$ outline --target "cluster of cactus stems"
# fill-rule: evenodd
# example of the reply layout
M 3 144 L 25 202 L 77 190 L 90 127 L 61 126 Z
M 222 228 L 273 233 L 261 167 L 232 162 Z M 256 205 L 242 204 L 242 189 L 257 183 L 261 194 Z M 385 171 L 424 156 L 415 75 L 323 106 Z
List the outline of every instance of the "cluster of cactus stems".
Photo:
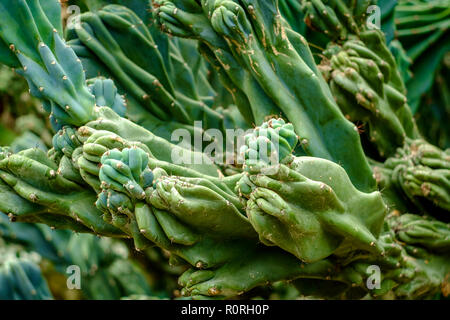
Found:
M 132 240 L 137 251 L 144 252 L 155 246 L 168 253 L 170 264 L 186 270 L 178 279 L 183 296 L 228 298 L 242 295 L 254 288 L 279 281 L 292 281 L 299 293 L 321 298 L 357 298 L 418 299 L 450 294 L 450 247 L 450 154 L 424 141 L 414 121 L 399 68 L 380 31 L 366 25 L 368 1 L 322 0 L 301 1 L 267 0 L 159 0 L 134 2 L 133 10 L 117 3 L 94 7 L 92 0 L 86 3 L 93 10 L 82 13 L 77 22 L 62 29 L 60 4 L 55 0 L 0 0 L 0 62 L 13 68 L 27 80 L 31 94 L 40 99 L 50 119 L 53 138 L 42 135 L 42 148 L 9 147 L 0 148 L 0 210 L 17 222 L 42 223 L 54 228 Z M 170 134 L 177 129 L 224 132 L 255 126 L 245 137 L 242 149 L 233 151 L 245 160 L 226 172 L 223 165 L 211 161 L 201 149 L 174 144 Z M 305 37 L 289 24 L 289 8 L 302 11 L 307 26 L 329 39 L 318 64 Z M 374 290 L 367 286 L 373 264 L 381 268 L 381 283 Z M 173 161 L 173 153 L 184 152 L 191 161 L 182 165 Z M 120 266 L 118 271 L 104 273 L 120 282 Z M 142 287 L 126 294 L 148 295 Z M 193 125 L 201 119 L 202 128 Z
M 39 266 L 29 257 L 23 256 L 18 258 L 13 250 L 1 247 L 0 250 L 2 256 L 0 262 L 0 286 L 1 284 L 0 297 L 1 300 L 51 300 L 53 298 L 47 283 L 41 272 Z

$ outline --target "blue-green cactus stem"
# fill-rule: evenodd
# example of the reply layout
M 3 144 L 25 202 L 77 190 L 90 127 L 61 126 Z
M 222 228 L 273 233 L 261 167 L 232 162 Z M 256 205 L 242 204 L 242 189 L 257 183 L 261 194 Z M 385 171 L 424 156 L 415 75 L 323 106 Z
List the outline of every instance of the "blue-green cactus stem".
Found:
M 71 32 L 77 36 L 79 40 L 105 64 L 112 74 L 140 103 L 144 105 L 157 117 L 162 120 L 176 119 L 182 123 L 188 123 L 190 118 L 186 112 L 175 98 L 175 93 L 167 74 L 162 58 L 150 33 L 142 21 L 130 10 L 122 6 L 113 5 L 105 7 L 96 13 L 88 12 L 80 16 L 81 24 L 80 28 L 75 27 Z M 142 42 L 151 54 L 146 53 L 146 59 L 124 45 L 124 41 L 129 42 L 130 38 L 135 41 Z
M 119 94 L 114 82 L 110 79 L 95 78 L 93 79 L 89 79 L 88 83 L 92 83 L 89 85 L 89 89 L 95 97 L 97 106 L 105 106 L 109 107 L 122 117 L 126 117 L 126 103 L 124 97 Z
M 21 258 L 11 256 L 9 257 L 4 257 L 5 261 L 0 261 L 0 283 L 1 287 L 0 294 L 0 299 L 5 300 L 53 300 L 53 297 L 49 289 L 49 287 L 39 267 L 36 263 L 25 257 Z
M 81 144 L 76 135 L 76 129 L 69 127 L 64 127 L 53 136 L 52 143 L 54 150 L 63 154 L 68 157 L 71 157 L 75 149 L 82 145 Z
M 298 142 L 298 138 L 291 123 L 286 124 L 283 119 L 271 119 L 253 130 L 253 132 L 245 136 L 245 145 L 240 149 L 241 156 L 245 161 L 245 165 L 248 167 L 255 164 L 260 161 L 273 165 L 281 163 L 289 163 L 292 159 L 292 154 Z
M 1 31 L 0 36 L 10 47 L 20 62 L 21 68 L 16 70 L 27 79 L 31 92 L 34 96 L 46 100 L 51 109 L 46 111 L 51 112 L 52 123 L 58 127 L 66 124 L 73 125 L 81 125 L 93 119 L 94 100 L 85 83 L 85 78 L 81 62 L 70 47 L 66 45 L 61 38 L 61 21 L 60 13 L 56 14 L 56 10 L 60 5 L 55 1 L 21 0 L 11 4 L 4 1 L 0 3 L 2 13 L 1 20 Z
M 138 199 L 145 199 L 145 194 L 144 190 L 148 187 L 153 185 L 153 173 L 148 167 L 148 154 L 143 150 L 139 148 L 126 148 L 121 151 L 115 149 L 105 152 L 101 159 L 101 166 L 99 176 L 101 183 L 105 185 L 105 186 L 119 192 L 124 192 L 133 198 Z

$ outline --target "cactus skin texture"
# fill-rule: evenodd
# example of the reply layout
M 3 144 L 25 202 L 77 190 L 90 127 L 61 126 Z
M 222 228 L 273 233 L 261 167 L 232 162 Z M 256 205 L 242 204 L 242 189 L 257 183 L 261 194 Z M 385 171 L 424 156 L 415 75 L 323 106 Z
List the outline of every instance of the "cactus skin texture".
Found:
M 15 198 L 3 201 L 0 210 L 10 215 L 13 220 L 28 222 L 42 222 L 58 228 L 70 228 L 80 231 L 85 231 L 89 228 L 100 234 L 111 235 L 117 234 L 117 230 L 103 222 L 98 211 L 92 206 L 96 195 L 86 190 L 81 186 L 65 178 L 59 173 L 58 166 L 48 158 L 44 152 L 39 149 L 29 149 L 16 154 L 12 154 L 0 161 L 0 176 L 8 193 L 16 193 Z M 18 194 L 22 199 L 17 199 Z
M 240 155 L 245 161 L 245 165 L 248 167 L 262 161 L 268 164 L 289 163 L 292 159 L 292 154 L 298 142 L 298 138 L 295 133 L 292 124 L 286 124 L 283 119 L 272 119 L 267 122 L 264 122 L 261 126 L 254 129 L 253 132 L 245 136 L 245 145 L 241 146 Z
M 87 140 L 95 131 L 107 131 L 117 136 L 122 140 L 137 142 L 146 146 L 145 148 L 150 151 L 152 157 L 165 162 L 172 162 L 172 156 L 182 153 L 189 161 L 183 165 L 187 169 L 191 169 L 203 174 L 213 177 L 217 177 L 218 173 L 219 167 L 211 163 L 210 159 L 204 154 L 200 152 L 183 148 L 178 145 L 173 144 L 164 139 L 157 136 L 151 132 L 127 119 L 121 117 L 109 108 L 99 107 L 97 110 L 97 119 L 88 123 L 84 126 L 78 129 L 81 139 Z
M 347 39 L 349 35 L 359 35 L 361 28 L 366 22 L 367 9 L 371 4 L 375 4 L 376 1 L 357 1 L 335 0 L 310 0 L 301 0 L 303 15 L 304 13 L 304 20 L 308 27 L 323 33 L 332 40 L 343 40 Z
M 230 176 L 224 176 L 221 167 L 210 162 L 205 153 L 170 143 L 149 128 L 188 128 L 192 119 L 207 119 L 207 127 L 223 130 L 228 120 L 221 117 L 210 96 L 202 97 L 193 85 L 189 88 L 189 66 L 184 67 L 181 42 L 169 42 L 157 49 L 157 42 L 136 15 L 124 7 L 112 6 L 83 14 L 81 28 L 68 31 L 73 49 L 66 47 L 57 28 L 53 32 L 53 1 L 19 0 L 9 7 L 1 0 L 0 39 L 8 45 L 14 39 L 14 56 L 6 54 L 0 45 L 0 59 L 16 67 L 30 63 L 21 73 L 29 79 L 31 90 L 44 100 L 48 111 L 53 113 L 55 135 L 48 153 L 36 148 L 15 153 L 7 148 L 0 148 L 0 210 L 16 221 L 48 224 L 53 227 L 134 241 L 135 249 L 144 253 L 156 246 L 169 256 L 170 262 L 185 271 L 178 280 L 184 296 L 226 298 L 238 296 L 256 287 L 275 282 L 293 280 L 298 288 L 314 287 L 317 297 L 327 296 L 323 284 L 336 287 L 332 296 L 412 299 L 431 297 L 449 284 L 448 224 L 409 213 L 386 215 L 387 210 L 362 147 L 357 128 L 346 119 L 315 62 L 306 40 L 291 29 L 279 13 L 276 1 L 232 0 L 153 0 L 155 19 L 166 32 L 199 41 L 199 48 L 229 92 L 246 122 L 264 123 L 246 138 L 246 146 L 241 150 L 245 163 Z M 381 177 L 393 190 L 395 205 L 408 207 L 411 203 L 420 203 L 423 213 L 432 213 L 427 204 L 436 203 L 446 213 L 448 154 L 416 139 L 414 125 L 404 100 L 405 91 L 394 60 L 379 33 L 365 30 L 359 19 L 370 1 L 352 2 L 353 23 L 346 15 L 349 2 L 326 1 L 326 26 L 339 26 L 341 18 L 347 29 L 334 35 L 338 43 L 328 51 L 337 53 L 331 67 L 343 74 L 349 67 L 359 75 L 349 84 L 336 76 L 333 80 L 348 92 L 359 86 L 372 94 L 379 104 L 374 106 L 393 117 L 395 138 L 389 133 L 392 144 L 385 138 L 378 148 L 390 158 L 379 167 L 390 176 Z M 85 242 L 71 241 L 75 261 L 89 272 L 99 267 L 103 254 L 91 248 L 96 244 L 90 239 Z M 115 281 L 101 297 L 117 297 L 116 287 L 124 285 L 124 275 L 136 271 L 131 267 L 118 262 L 109 271 L 100 270 L 92 289 L 109 278 Z M 381 288 L 371 291 L 366 285 L 371 265 L 379 265 L 382 271 Z M 29 34 L 13 35 L 14 17 L 21 17 L 22 12 L 32 23 Z M 86 82 L 75 52 L 79 53 L 88 72 L 115 79 L 96 78 Z M 152 54 L 149 61 L 131 45 L 137 40 Z M 51 66 L 65 69 L 66 62 L 75 68 L 60 79 Z M 430 191 L 417 197 L 417 183 L 430 182 Z M 56 109 L 70 98 L 80 104 L 80 108 Z M 181 164 L 174 160 L 174 154 L 185 152 L 191 164 Z M 80 82 L 73 96 L 62 84 Z M 54 84 L 55 92 L 41 89 L 39 80 Z M 310 1 L 309 8 L 320 9 L 324 2 Z M 181 67 L 180 79 L 174 80 L 175 65 Z M 49 20 L 44 19 L 40 7 L 45 4 Z M 368 122 L 373 123 L 377 112 L 371 109 Z M 370 72 L 383 75 L 383 81 L 377 81 Z M 150 294 L 136 287 L 131 289 L 142 295 Z M 272 154 L 279 161 L 274 165 L 268 161 Z M 148 117 L 148 127 L 136 121 Z M 420 165 L 431 169 L 422 175 Z M 232 113 L 225 105 L 223 115 Z M 127 94 L 128 103 L 118 93 Z
M 107 188 L 110 188 L 118 192 L 123 192 L 134 199 L 145 199 L 145 193 L 144 189 L 152 185 L 154 176 L 152 172 L 148 167 L 148 154 L 143 150 L 135 147 L 131 149 L 126 148 L 121 151 L 114 149 L 105 153 L 101 159 L 101 164 L 102 164 L 99 175 L 102 184 L 105 184 Z
M 247 214 L 252 224 L 259 234 L 262 241 L 275 244 L 292 253 L 305 262 L 312 262 L 325 258 L 334 252 L 342 243 L 345 238 L 355 247 L 366 250 L 381 253 L 381 249 L 377 243 L 377 239 L 386 209 L 380 194 L 376 192 L 369 194 L 362 193 L 352 186 L 344 170 L 335 164 L 331 164 L 329 161 L 306 157 L 299 157 L 291 163 L 289 168 L 281 165 L 278 173 L 271 176 L 265 175 L 250 175 L 250 181 L 256 186 L 249 196 L 247 204 Z
M 217 128 L 224 131 L 226 124 L 223 119 L 228 115 L 210 108 L 210 98 L 203 99 L 197 86 L 194 71 L 190 69 L 181 52 L 181 44 L 171 40 L 160 41 L 156 42 L 146 24 L 132 11 L 126 7 L 118 5 L 108 5 L 95 12 L 83 13 L 80 17 L 81 27 L 73 26 L 67 30 L 68 42 L 86 65 L 96 66 L 89 68 L 89 76 L 101 75 L 114 78 L 121 91 L 129 92 L 129 118 L 153 131 L 159 127 L 167 127 L 168 123 L 174 128 L 191 126 L 194 120 L 203 120 L 205 128 Z M 142 50 L 135 50 L 130 44 L 138 42 L 143 46 Z M 173 88 L 178 84 L 177 89 Z
M 412 214 L 404 214 L 397 218 L 397 224 L 394 228 L 395 231 L 399 240 L 412 245 L 421 246 L 432 251 L 441 252 L 450 252 L 450 230 L 448 225 L 440 221 L 429 218 L 428 219 Z
M 126 104 L 125 100 L 123 96 L 119 95 L 118 91 L 113 81 L 109 79 L 94 78 L 89 80 L 90 83 L 89 88 L 90 92 L 95 96 L 97 106 L 105 107 L 105 106 L 109 107 L 117 113 L 120 117 L 125 117 L 126 113 Z
M 39 258 L 43 266 L 50 262 L 53 268 L 52 273 L 48 273 L 48 267 L 42 268 L 48 283 L 52 284 L 53 274 L 65 274 L 68 266 L 75 265 L 80 267 L 82 285 L 81 290 L 83 298 L 96 300 L 117 299 L 133 294 L 153 295 L 154 291 L 145 278 L 145 272 L 134 260 L 128 259 L 128 250 L 125 245 L 118 240 L 114 240 L 107 238 L 102 238 L 89 234 L 76 234 L 69 230 L 52 230 L 47 226 L 41 224 L 19 223 L 11 223 L 5 215 L 0 215 L 0 240 L 5 243 L 6 253 L 4 256 L 3 248 L 0 244 L 1 261 L 10 252 L 9 247 L 13 248 L 12 252 L 16 250 L 20 256 L 19 260 L 14 258 L 15 265 L 23 260 L 29 264 L 35 257 Z M 2 299 L 13 299 L 10 294 L 6 297 L 8 288 L 2 285 L 0 292 Z M 65 296 L 53 282 L 52 290 L 59 299 L 61 294 Z M 33 297 L 42 300 L 48 297 L 40 294 Z M 0 270 L 4 268 L 0 260 Z M 23 295 L 15 298 L 24 299 Z M 62 285 L 66 287 L 65 278 Z M 39 269 L 38 264 L 33 267 Z M 27 260 L 28 256 L 33 259 Z
M 429 2 L 421 0 L 409 1 L 399 0 L 394 14 L 395 22 L 395 36 L 401 43 L 412 63 L 411 67 L 411 71 L 414 76 L 404 80 L 408 89 L 408 100 L 414 115 L 422 108 L 426 108 L 426 104 L 423 104 L 423 95 L 429 92 L 439 68 L 439 64 L 445 57 L 450 48 L 449 18 L 450 16 L 449 4 L 447 0 Z
M 407 214 L 405 218 L 394 211 L 387 218 L 382 232 L 380 236 L 380 242 L 385 249 L 385 256 L 381 259 L 374 258 L 357 260 L 349 265 L 348 270 L 343 272 L 350 275 L 355 284 L 365 281 L 370 274 L 367 273 L 367 267 L 373 264 L 378 265 L 382 273 L 381 284 L 379 289 L 374 289 L 369 292 L 372 297 L 376 299 L 422 299 L 433 296 L 441 292 L 444 296 L 448 295 L 450 260 L 448 256 L 444 254 L 438 255 L 425 250 L 422 245 L 416 246 L 414 239 L 409 238 L 402 236 L 402 220 L 423 221 L 423 218 Z M 395 230 L 396 226 L 400 226 L 400 230 Z

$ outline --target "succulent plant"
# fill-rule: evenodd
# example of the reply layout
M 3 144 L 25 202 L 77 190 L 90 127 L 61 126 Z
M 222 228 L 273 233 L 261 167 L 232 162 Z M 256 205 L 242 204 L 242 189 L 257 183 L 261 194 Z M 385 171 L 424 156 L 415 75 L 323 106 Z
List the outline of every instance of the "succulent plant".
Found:
M 21 118 L 25 133 L 8 147 L 0 147 L 0 209 L 15 223 L 44 224 L 65 233 L 88 233 L 82 236 L 70 235 L 68 261 L 80 266 L 89 284 L 84 295 L 94 299 L 169 297 L 167 292 L 158 295 L 146 282 L 148 274 L 130 256 L 147 259 L 167 277 L 178 276 L 179 295 L 195 298 L 247 298 L 257 287 L 289 297 L 291 293 L 319 298 L 369 298 L 424 299 L 447 293 L 449 274 L 449 153 L 427 142 L 417 129 L 405 84 L 409 61 L 398 42 L 391 41 L 390 50 L 384 34 L 365 23 L 371 1 L 320 0 L 302 1 L 208 0 L 98 1 L 71 1 L 84 6 L 78 24 L 68 23 L 63 33 L 60 4 L 55 0 L 0 0 L 0 62 L 14 69 L 27 80 L 32 95 L 41 100 L 52 125 L 50 129 L 38 118 Z M 131 255 L 120 258 L 106 250 L 119 240 L 131 246 Z M 367 285 L 374 265 L 381 269 L 380 281 L 374 289 Z M 39 236 L 40 232 L 31 231 L 24 241 Z M 305 18 L 305 25 L 294 17 L 299 13 Z M 12 273 L 25 268 L 13 263 Z M 4 230 L 11 244 L 11 227 Z M 223 163 L 224 158 L 232 158 L 234 163 Z M 114 239 L 96 239 L 95 235 Z

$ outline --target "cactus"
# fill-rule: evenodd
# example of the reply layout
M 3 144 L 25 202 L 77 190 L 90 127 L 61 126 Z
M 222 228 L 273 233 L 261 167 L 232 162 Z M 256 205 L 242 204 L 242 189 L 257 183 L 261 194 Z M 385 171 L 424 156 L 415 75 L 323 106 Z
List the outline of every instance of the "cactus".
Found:
M 14 249 L 0 246 L 1 259 L 0 260 L 0 300 L 52 300 L 53 298 L 48 286 L 47 282 L 43 277 L 42 273 L 33 256 L 21 254 L 21 255 Z
M 398 149 L 395 155 L 382 164 L 374 164 L 374 171 L 380 186 L 400 193 L 400 197 L 404 197 L 413 203 L 417 210 L 424 212 L 429 212 L 433 215 L 445 217 L 449 209 L 449 193 L 450 189 L 449 180 L 449 155 L 445 152 L 434 146 L 433 146 L 422 140 L 409 140 L 407 144 L 402 148 Z
M 69 43 L 80 56 L 87 66 L 88 75 L 92 77 L 98 74 L 109 77 L 114 77 L 122 92 L 128 92 L 129 118 L 152 131 L 161 126 L 167 127 L 169 121 L 173 130 L 177 128 L 188 128 L 194 120 L 203 120 L 205 129 L 213 127 L 225 130 L 223 119 L 224 115 L 211 108 L 206 104 L 211 98 L 205 97 L 203 102 L 199 89 L 195 84 L 197 79 L 180 52 L 184 45 L 167 39 L 162 43 L 155 42 L 150 31 L 134 12 L 124 6 L 114 5 L 109 5 L 104 7 L 96 13 L 88 12 L 80 16 L 81 26 L 74 25 L 67 30 Z M 129 46 L 130 41 L 141 42 L 147 49 L 136 51 Z M 168 47 L 167 57 L 171 61 L 163 61 L 162 57 L 165 53 L 158 46 Z M 89 67 L 96 63 L 97 67 Z M 176 84 L 178 89 L 173 89 Z
M 428 249 L 437 251 L 438 252 L 447 252 L 450 248 L 450 243 L 449 230 L 447 225 L 440 221 L 432 219 L 425 219 L 415 215 L 409 214 L 404 214 L 398 218 L 398 225 L 394 227 L 394 229 L 399 239 L 404 242 L 413 245 L 420 245 Z
M 414 114 L 418 110 L 421 98 L 431 87 L 434 78 L 439 65 L 445 54 L 449 49 L 448 42 L 449 32 L 448 34 L 450 12 L 448 8 L 449 2 L 444 0 L 426 1 L 419 0 L 417 1 L 400 1 L 395 10 L 395 35 L 401 43 L 412 62 L 411 70 L 413 75 L 406 83 L 408 90 L 408 99 Z
M 56 128 L 66 124 L 80 125 L 93 118 L 94 100 L 85 83 L 85 78 L 81 62 L 70 48 L 69 49 L 62 39 L 62 29 L 60 19 L 60 9 L 57 1 L 23 1 L 16 2 L 7 9 L 2 5 L 2 31 L 0 35 L 4 43 L 8 44 L 15 56 L 16 62 L 10 66 L 22 68 L 18 72 L 26 78 L 32 94 L 37 97 L 44 100 L 44 106 L 51 115 L 51 121 Z M 28 31 L 16 36 L 15 27 L 19 23 Z
M 264 164 L 256 167 L 248 162 L 251 155 L 258 152 L 257 147 L 261 149 L 264 143 L 271 144 L 270 140 L 262 141 L 258 139 L 254 142 L 248 138 L 245 148 L 247 161 L 244 167 L 248 173 L 239 183 L 239 192 L 249 199 L 246 203 L 246 210 L 248 218 L 259 235 L 261 242 L 271 245 L 277 245 L 306 262 L 314 262 L 326 258 L 338 249 L 345 239 L 350 242 L 352 247 L 382 253 L 376 239 L 381 229 L 386 209 L 379 193 L 366 194 L 358 191 L 351 183 L 346 173 L 342 168 L 330 161 L 308 157 L 296 157 L 287 164 L 278 163 L 269 168 Z M 291 137 L 290 152 L 295 148 L 296 138 L 291 126 L 279 127 L 281 136 Z M 259 134 L 268 125 L 264 123 L 261 128 L 255 129 L 255 135 Z M 284 149 L 278 151 L 282 162 L 285 162 Z M 252 159 L 261 161 L 265 157 L 264 153 L 260 159 Z M 362 216 L 362 207 L 366 208 Z
M 239 77 L 253 77 L 251 86 L 256 89 L 253 80 L 258 83 L 258 91 L 262 90 L 267 97 L 270 104 L 276 106 L 271 112 L 278 114 L 280 110 L 293 125 L 297 134 L 304 143 L 302 147 L 308 154 L 341 163 L 357 187 L 364 191 L 374 190 L 374 184 L 361 148 L 356 128 L 342 116 L 315 64 L 311 53 L 303 37 L 285 26 L 278 12 L 277 1 L 271 1 L 260 3 L 253 1 L 244 1 L 245 8 L 232 1 L 214 1 L 194 6 L 192 13 L 177 7 L 173 2 L 165 1 L 155 1 L 157 8 L 155 14 L 160 24 L 176 35 L 201 39 L 227 72 L 229 77 L 236 79 L 235 67 L 239 67 Z M 338 147 L 339 139 L 330 139 L 331 135 L 345 137 L 346 147 Z M 354 167 L 364 168 L 365 174 L 361 176 L 361 170 L 358 174 L 351 172 Z M 245 92 L 252 106 L 250 98 L 254 89 Z M 211 12 L 210 17 L 202 15 L 201 11 Z M 253 111 L 254 118 L 264 120 Z M 318 125 L 319 122 L 329 122 L 329 125 Z M 238 62 L 229 55 L 239 56 Z M 247 71 L 245 76 L 241 68 Z M 250 20 L 256 26 L 252 27 Z M 350 144 L 352 151 L 348 152 Z M 268 11 L 271 15 L 264 15 Z M 291 77 L 295 73 L 295 80 Z
M 419 133 L 404 95 L 402 83 L 396 85 L 397 77 L 393 77 L 392 69 L 396 66 L 392 60 L 391 66 L 387 64 L 383 55 L 373 52 L 367 44 L 369 40 L 379 44 L 377 52 L 383 51 L 378 49 L 383 46 L 383 40 L 378 32 L 369 31 L 360 34 L 364 41 L 352 40 L 345 42 L 341 48 L 330 48 L 330 53 L 339 50 L 343 50 L 323 62 L 321 66 L 326 74 L 331 88 L 339 106 L 347 118 L 355 122 L 360 121 L 366 125 L 370 142 L 374 144 L 380 156 L 384 158 L 394 154 L 396 149 L 404 145 L 406 138 L 420 138 Z M 385 46 L 383 52 L 389 52 Z
M 0 0 L 0 60 L 26 78 L 32 94 L 43 101 L 45 112 L 50 115 L 51 129 L 36 115 L 14 121 L 25 132 L 8 147 L 0 147 L 0 209 L 15 223 L 32 223 L 18 227 L 0 223 L 0 230 L 9 247 L 20 241 L 23 250 L 32 250 L 51 257 L 55 271 L 70 263 L 79 265 L 87 285 L 82 294 L 89 299 L 167 298 L 175 287 L 172 279 L 179 276 L 176 296 L 183 299 L 267 297 L 305 295 L 317 298 L 350 299 L 370 298 L 423 299 L 446 293 L 449 275 L 448 176 L 448 152 L 428 144 L 418 132 L 408 103 L 402 75 L 407 75 L 407 60 L 394 40 L 397 55 L 392 54 L 381 31 L 369 28 L 365 20 L 370 1 L 316 0 L 298 2 L 290 1 L 218 0 L 210 1 L 171 0 L 135 1 L 85 1 L 79 24 L 68 24 L 62 38 L 60 7 L 55 1 L 21 0 L 11 4 Z M 381 267 L 380 285 L 374 291 L 366 285 L 374 265 Z M 174 143 L 171 138 L 177 128 L 199 140 Z M 149 277 L 162 278 L 163 292 L 159 293 L 146 283 Z M 316 30 L 310 33 L 292 17 L 301 10 L 308 25 Z M 253 125 L 253 130 L 237 137 L 222 137 L 230 129 L 247 129 Z M 73 235 L 67 230 L 32 229 L 36 223 L 87 234 Z M 232 164 L 219 162 L 226 156 L 238 161 Z M 44 239 L 61 232 L 63 240 Z M 67 248 L 66 255 L 58 255 L 61 243 Z M 369 129 L 363 133 L 357 125 L 361 123 Z M 232 150 L 218 150 L 232 142 Z M 314 57 L 310 45 L 321 53 Z M 151 13 L 140 9 L 151 5 Z M 210 141 L 220 145 L 212 150 Z M 17 34 L 18 22 L 24 25 Z M 202 121 L 201 129 L 194 121 Z
M 4 262 L 3 270 L 0 270 L 0 274 L 2 286 L 2 291 L 0 295 L 2 300 L 50 300 L 53 298 L 44 279 L 43 279 L 39 269 L 37 266 L 27 261 L 18 261 L 13 260 Z

